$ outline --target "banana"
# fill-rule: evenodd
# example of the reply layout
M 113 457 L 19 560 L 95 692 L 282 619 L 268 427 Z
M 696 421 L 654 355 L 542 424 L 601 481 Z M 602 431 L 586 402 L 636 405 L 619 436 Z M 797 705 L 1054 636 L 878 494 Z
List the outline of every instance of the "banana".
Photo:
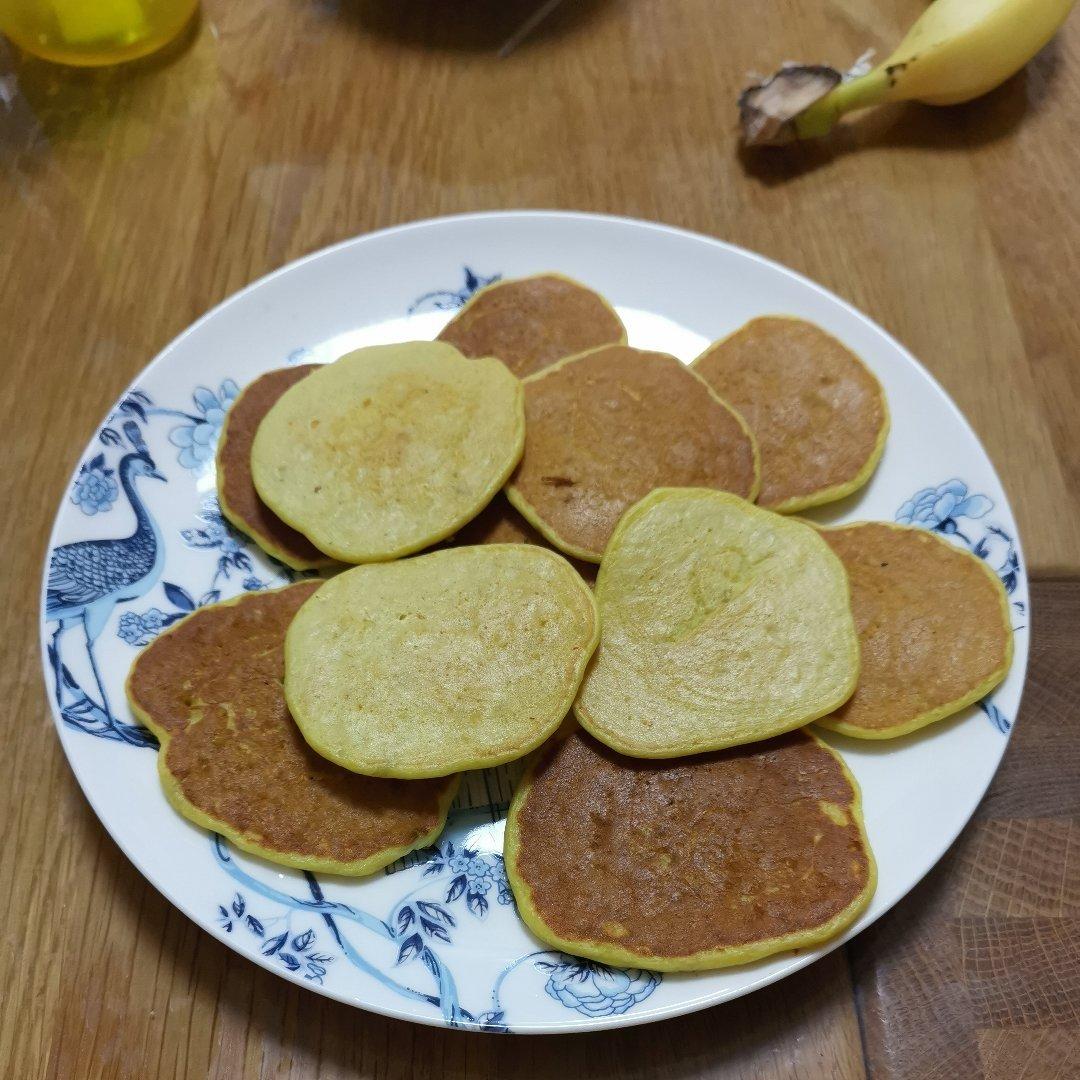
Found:
M 888 59 L 867 71 L 844 76 L 832 67 L 786 64 L 772 77 L 743 91 L 739 103 L 744 140 L 748 145 L 777 144 L 824 135 L 847 112 L 881 103 L 914 100 L 937 106 L 962 103 L 991 91 L 1017 72 L 1053 37 L 1073 7 L 1076 0 L 933 0 Z

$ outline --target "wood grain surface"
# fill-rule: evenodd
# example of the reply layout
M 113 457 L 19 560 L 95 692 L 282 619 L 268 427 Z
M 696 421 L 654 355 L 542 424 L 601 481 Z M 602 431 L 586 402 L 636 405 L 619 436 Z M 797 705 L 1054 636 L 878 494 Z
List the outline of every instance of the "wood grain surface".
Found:
M 920 0 L 783 0 L 750 8 L 730 0 L 570 0 L 505 60 L 497 52 L 540 0 L 205 0 L 201 21 L 167 54 L 114 71 L 70 72 L 0 49 L 0 417 L 4 451 L 0 514 L 4 762 L 0 769 L 0 942 L 0 1072 L 13 1078 L 280 1077 L 892 1077 L 1066 1078 L 1080 1074 L 1080 744 L 1077 739 L 1080 620 L 1080 568 L 1080 307 L 1073 298 L 1080 273 L 1079 19 L 1025 71 L 985 100 L 948 111 L 902 105 L 855 118 L 825 144 L 749 156 L 736 150 L 732 102 L 747 73 L 792 57 L 846 64 L 869 46 L 887 50 L 919 11 Z M 1035 631 L 1030 682 L 1015 737 L 989 797 L 947 858 L 906 901 L 848 948 L 758 995 L 681 1020 L 601 1035 L 514 1039 L 445 1033 L 369 1016 L 291 986 L 239 958 L 178 915 L 131 867 L 93 817 L 61 755 L 42 691 L 36 635 L 40 572 L 50 521 L 77 455 L 119 390 L 181 329 L 224 296 L 285 261 L 370 228 L 449 212 L 520 207 L 579 208 L 651 218 L 711 233 L 776 258 L 834 289 L 894 333 L 943 381 L 987 445 L 1018 511 L 1030 569 L 1045 579 L 1034 590 Z

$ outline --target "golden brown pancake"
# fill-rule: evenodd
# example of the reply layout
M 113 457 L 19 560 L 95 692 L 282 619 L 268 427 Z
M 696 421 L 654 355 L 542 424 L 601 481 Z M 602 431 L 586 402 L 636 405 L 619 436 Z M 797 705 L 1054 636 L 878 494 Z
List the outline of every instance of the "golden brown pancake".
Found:
M 801 521 L 763 509 L 727 493 L 698 488 L 655 490 L 622 517 L 603 558 L 595 591 L 601 618 L 601 641 L 573 705 L 576 717 L 592 734 L 621 753 L 645 758 L 670 758 L 759 741 L 806 724 L 837 709 L 852 693 L 859 675 L 859 649 L 844 566 L 814 528 Z
M 817 722 L 823 726 L 859 738 L 885 739 L 902 735 L 951 715 L 984 697 L 1005 677 L 1012 661 L 1013 641 L 1008 602 L 1001 581 L 983 560 L 922 529 L 876 522 L 821 529 L 822 536 L 843 562 L 851 585 L 852 606 L 861 647 L 861 669 L 855 692 L 842 707 Z
M 285 650 L 285 693 L 291 712 L 304 737 L 319 753 L 349 769 L 369 775 L 421 778 L 492 766 L 523 757 L 553 734 L 569 709 L 600 634 L 596 606 L 591 590 L 563 557 L 547 549 L 522 543 L 444 549 L 414 558 L 352 568 L 329 581 L 303 605 L 288 629 Z
M 608 964 L 675 971 L 717 968 L 746 963 L 781 951 L 818 945 L 845 929 L 866 906 L 876 884 L 875 866 L 864 830 L 858 786 L 838 755 L 805 731 L 794 731 L 761 743 L 702 756 L 658 762 L 623 757 L 580 730 L 543 747 L 516 792 L 506 824 L 505 865 L 522 919 L 539 938 L 555 948 Z
M 814 324 L 791 317 L 754 318 L 735 333 L 711 346 L 693 362 L 693 368 L 727 401 L 742 414 L 758 442 L 761 458 L 760 504 L 780 512 L 789 512 L 843 498 L 867 483 L 880 458 L 888 429 L 888 412 L 882 387 L 863 362 L 841 343 Z
M 275 591 L 244 594 L 236 599 L 200 609 L 173 626 L 140 653 L 128 677 L 127 692 L 134 714 L 160 738 L 159 774 L 167 798 L 179 812 L 201 826 L 223 834 L 243 849 L 291 867 L 349 875 L 371 874 L 411 850 L 430 844 L 442 830 L 459 778 L 407 782 L 358 776 L 318 756 L 303 740 L 286 707 L 282 686 L 284 633 L 298 608 L 318 588 L 318 582 L 305 582 Z
M 477 292 L 440 333 L 439 340 L 448 342 L 470 357 L 496 356 L 521 378 L 566 356 L 609 343 L 625 343 L 625 329 L 619 317 L 603 297 L 577 282 L 558 274 L 543 274 L 520 279 L 497 282 Z
M 654 488 L 669 486 L 711 488 L 753 499 L 758 487 L 757 454 L 753 439 L 739 415 L 713 393 L 702 379 L 673 357 L 616 344 L 571 357 L 525 380 L 526 436 L 525 453 L 506 490 L 511 502 L 549 541 L 566 553 L 598 563 L 622 513 Z
M 321 365 L 309 364 L 269 371 L 249 384 L 235 401 L 227 414 L 217 449 L 217 482 L 220 506 L 223 514 L 232 524 L 256 541 L 270 556 L 295 569 L 312 569 L 334 565 L 334 560 L 319 550 L 302 534 L 281 520 L 259 497 L 251 476 L 251 449 L 259 423 L 284 392 Z
M 480 514 L 460 530 L 453 539 L 450 546 L 466 546 L 486 544 L 519 543 L 531 544 L 554 550 L 553 546 L 510 504 L 504 493 L 499 493 Z M 568 560 L 590 584 L 594 584 L 598 568 L 596 564 L 570 558 Z

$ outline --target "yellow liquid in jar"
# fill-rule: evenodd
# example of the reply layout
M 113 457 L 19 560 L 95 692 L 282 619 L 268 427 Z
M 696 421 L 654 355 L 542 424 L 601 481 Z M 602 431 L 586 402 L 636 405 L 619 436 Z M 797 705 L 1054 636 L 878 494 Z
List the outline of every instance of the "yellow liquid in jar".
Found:
M 60 63 L 84 66 L 108 65 L 147 55 L 176 37 L 192 17 L 198 5 L 198 0 L 0 0 L 0 29 L 21 48 L 37 56 Z

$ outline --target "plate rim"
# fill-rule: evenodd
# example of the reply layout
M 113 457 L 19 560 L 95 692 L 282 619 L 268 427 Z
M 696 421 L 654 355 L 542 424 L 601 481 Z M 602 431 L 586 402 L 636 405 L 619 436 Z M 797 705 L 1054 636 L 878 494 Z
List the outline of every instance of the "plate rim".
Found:
M 1022 538 L 1008 494 L 992 458 L 975 429 L 933 373 L 891 333 L 850 302 L 796 270 L 762 254 L 699 231 L 623 215 L 575 210 L 541 209 L 515 209 L 456 213 L 404 222 L 347 237 L 293 259 L 230 293 L 169 340 L 116 395 L 113 408 L 152 371 L 165 363 L 174 349 L 227 308 L 278 278 L 342 250 L 385 237 L 495 219 L 604 223 L 672 237 L 723 250 L 752 261 L 808 287 L 888 341 L 929 383 L 978 448 L 1003 495 L 1014 526 L 1014 539 L 1025 583 L 1030 583 Z M 938 864 L 970 822 L 996 776 L 1018 720 L 1026 688 L 1030 653 L 1030 631 L 1021 653 L 1012 662 L 1023 664 L 1015 714 L 1010 729 L 1002 735 L 1002 753 L 977 798 L 959 826 L 940 844 L 928 865 L 912 880 L 908 888 L 864 923 L 862 917 L 831 941 L 810 951 L 790 954 L 792 965 L 761 977 L 732 992 L 719 991 L 656 1007 L 611 1016 L 520 1025 L 511 1029 L 510 1035 L 561 1035 L 632 1027 L 678 1017 L 736 1000 L 806 969 L 875 924 L 913 891 Z M 379 1002 L 364 1002 L 324 985 L 302 981 L 257 952 L 254 956 L 233 946 L 233 939 L 218 927 L 204 922 L 186 903 L 173 896 L 147 872 L 141 859 L 109 829 L 81 769 L 70 752 L 64 727 L 48 691 L 50 671 L 46 649 L 45 601 L 50 556 L 55 546 L 64 507 L 63 495 L 74 483 L 87 450 L 94 446 L 94 434 L 80 453 L 60 493 L 44 553 L 38 617 L 42 679 L 49 712 L 68 766 L 104 832 L 140 874 L 173 908 L 245 961 L 252 962 L 292 984 L 354 1008 L 398 1020 L 444 1029 L 477 1032 L 474 1026 L 449 1024 L 441 1014 L 419 1014 Z M 1029 590 L 1026 626 L 1030 629 L 1032 615 Z

